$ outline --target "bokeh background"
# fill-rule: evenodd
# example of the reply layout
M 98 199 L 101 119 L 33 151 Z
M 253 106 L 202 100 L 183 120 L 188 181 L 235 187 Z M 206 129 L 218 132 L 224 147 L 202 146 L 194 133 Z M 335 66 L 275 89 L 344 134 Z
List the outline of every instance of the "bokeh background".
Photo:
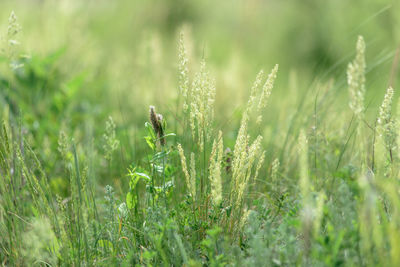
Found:
M 119 138 L 122 142 L 121 176 L 129 162 L 140 160 L 143 124 L 147 120 L 148 106 L 154 104 L 177 133 L 183 132 L 175 118 L 178 93 L 177 71 L 178 59 L 178 35 L 182 30 L 185 34 L 185 41 L 189 54 L 191 75 L 197 70 L 201 59 L 205 58 L 217 85 L 216 122 L 228 136 L 226 143 L 232 145 L 240 117 L 240 111 L 247 99 L 253 81 L 260 68 L 268 72 L 278 62 L 280 66 L 278 77 L 265 118 L 265 125 L 260 130 L 266 143 L 279 146 L 297 113 L 307 114 L 300 106 L 305 99 L 319 97 L 320 85 L 331 81 L 334 85 L 328 91 L 320 94 L 330 96 L 319 111 L 328 114 L 334 104 L 337 114 L 349 112 L 346 79 L 346 66 L 354 58 L 357 35 L 363 35 L 367 45 L 367 104 L 373 117 L 392 76 L 394 88 L 399 77 L 393 70 L 396 52 L 400 44 L 400 1 L 366 0 L 233 0 L 229 1 L 141 0 L 85 0 L 2 0 L 0 6 L 0 30 L 6 34 L 9 14 L 14 11 L 22 28 L 18 36 L 17 58 L 25 66 L 11 72 L 3 65 L 1 103 L 8 104 L 11 113 L 24 122 L 28 139 L 34 139 L 33 146 L 42 146 L 39 153 L 50 172 L 57 173 L 56 157 L 51 149 L 57 142 L 59 131 L 64 130 L 80 144 L 92 144 L 93 137 L 101 138 L 109 114 L 116 120 Z M 339 128 L 335 121 L 331 128 Z M 97 153 L 94 146 L 90 153 Z

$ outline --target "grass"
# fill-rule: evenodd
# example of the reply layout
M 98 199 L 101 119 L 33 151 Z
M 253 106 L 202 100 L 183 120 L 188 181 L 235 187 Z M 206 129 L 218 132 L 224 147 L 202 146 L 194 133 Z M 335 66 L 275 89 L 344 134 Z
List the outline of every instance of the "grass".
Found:
M 384 45 L 390 35 L 378 30 L 380 22 L 391 25 L 396 23 L 395 4 L 377 3 L 367 19 L 341 1 L 327 3 L 339 10 L 345 9 L 343 20 L 356 23 L 353 29 L 366 33 L 364 37 L 339 38 L 334 34 L 343 30 L 343 25 L 332 26 L 329 20 L 340 21 L 328 10 L 313 0 L 307 5 L 289 4 L 302 10 L 294 20 L 310 25 L 305 15 L 321 11 L 321 27 L 332 28 L 332 38 L 338 48 L 327 47 L 323 30 L 311 27 L 315 48 L 308 58 L 300 43 L 284 57 L 252 47 L 251 38 L 265 44 L 264 38 L 255 37 L 243 29 L 244 38 L 241 49 L 227 41 L 226 51 L 220 47 L 216 33 L 224 34 L 226 20 L 241 21 L 256 28 L 265 26 L 261 11 L 269 12 L 262 3 L 252 2 L 249 18 L 232 6 L 224 15 L 214 14 L 205 2 L 196 4 L 168 1 L 160 6 L 137 1 L 117 1 L 112 5 L 101 3 L 94 7 L 90 1 L 86 4 L 63 5 L 49 2 L 41 3 L 44 15 L 42 23 L 26 23 L 40 12 L 28 13 L 23 0 L 19 3 L 5 3 L 17 9 L 3 22 L 0 63 L 0 262 L 2 266 L 346 266 L 400 266 L 400 156 L 399 113 L 396 92 L 398 56 L 396 45 Z M 297 36 L 286 28 L 294 24 L 284 4 L 272 1 L 270 5 L 279 15 L 270 14 L 269 21 L 280 20 L 282 26 L 276 26 L 288 40 Z M 123 34 L 132 18 L 125 11 L 128 6 L 138 17 L 132 33 L 140 33 L 140 25 L 148 27 L 129 51 L 130 38 Z M 262 55 L 269 55 L 268 71 L 256 71 L 257 62 Z M 161 21 L 149 22 L 140 12 L 152 8 Z M 77 23 L 77 32 L 68 28 L 72 41 L 56 29 Z M 89 6 L 95 8 L 79 22 L 74 19 Z M 205 31 L 212 41 L 206 47 L 198 39 Z M 29 39 L 39 35 L 42 26 L 44 47 Z M 268 28 L 270 41 L 279 45 L 280 39 Z M 204 14 L 208 14 L 220 32 L 209 26 Z M 298 61 L 296 68 L 289 70 L 288 62 Z M 224 10 L 226 3 L 214 5 L 215 10 Z M 270 61 L 282 58 L 279 67 Z M 115 30 L 104 27 L 110 20 Z M 119 35 L 120 42 L 109 41 Z M 226 64 L 224 56 L 232 58 Z M 360 9 L 371 10 L 361 4 Z M 370 38 L 375 31 L 378 38 Z

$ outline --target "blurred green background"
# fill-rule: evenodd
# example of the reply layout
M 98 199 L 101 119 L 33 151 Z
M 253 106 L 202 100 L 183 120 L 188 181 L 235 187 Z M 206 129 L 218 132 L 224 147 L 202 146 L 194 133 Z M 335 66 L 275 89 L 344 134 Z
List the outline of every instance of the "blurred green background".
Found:
M 354 58 L 357 35 L 363 35 L 367 44 L 367 103 L 370 108 L 378 106 L 389 82 L 394 58 L 400 42 L 400 1 L 364 0 L 234 0 L 230 1 L 138 0 L 89 1 L 67 0 L 2 0 L 0 10 L 1 32 L 6 34 L 8 17 L 14 11 L 22 28 L 17 38 L 20 44 L 17 48 L 18 62 L 25 64 L 11 73 L 7 65 L 3 63 L 0 99 L 23 124 L 34 146 L 41 146 L 40 153 L 48 169 L 56 173 L 57 166 L 55 152 L 51 148 L 57 145 L 59 131 L 63 130 L 76 139 L 78 144 L 92 144 L 92 138 L 101 138 L 107 117 L 111 115 L 116 122 L 118 136 L 122 143 L 121 154 L 123 168 L 114 176 L 123 175 L 128 164 L 140 160 L 143 124 L 147 119 L 148 105 L 154 105 L 166 117 L 170 126 L 179 125 L 175 120 L 177 95 L 178 33 L 183 30 L 189 54 L 191 73 L 196 72 L 200 59 L 205 58 L 217 83 L 216 121 L 228 136 L 228 145 L 233 143 L 228 134 L 237 129 L 240 116 L 238 112 L 246 101 L 253 81 L 261 68 L 268 72 L 278 62 L 280 67 L 277 81 L 265 119 L 265 129 L 258 129 L 263 133 L 265 142 L 277 146 L 281 144 L 292 117 L 299 111 L 298 107 L 304 99 L 318 96 L 319 85 L 334 79 L 334 85 L 328 93 L 332 96 L 321 108 L 321 112 L 328 112 L 334 101 L 339 113 L 348 112 L 346 66 Z M 94 145 L 89 154 L 102 150 Z M 170 127 L 179 134 L 185 129 Z M 393 84 L 399 79 L 398 73 Z

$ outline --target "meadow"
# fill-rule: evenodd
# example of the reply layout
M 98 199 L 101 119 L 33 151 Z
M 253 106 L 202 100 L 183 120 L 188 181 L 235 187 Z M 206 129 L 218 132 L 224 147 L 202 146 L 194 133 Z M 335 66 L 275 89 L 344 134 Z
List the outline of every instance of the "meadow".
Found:
M 196 1 L 172 0 L 87 0 L 2 0 L 0 6 L 0 266 L 400 266 L 400 102 L 397 91 L 400 80 L 400 2 L 385 0 L 300 0 Z

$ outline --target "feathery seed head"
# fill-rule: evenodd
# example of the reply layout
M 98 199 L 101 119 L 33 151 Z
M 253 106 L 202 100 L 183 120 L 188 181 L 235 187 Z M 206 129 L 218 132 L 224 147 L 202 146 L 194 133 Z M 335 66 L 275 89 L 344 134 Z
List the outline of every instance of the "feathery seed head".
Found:
M 379 111 L 378 124 L 381 125 L 385 124 L 387 122 L 391 119 L 392 99 L 393 98 L 394 90 L 390 87 L 389 87 L 386 92 L 384 99 L 381 106 L 380 107 Z
M 183 148 L 182 148 L 181 144 L 178 144 L 177 149 L 178 147 L 178 152 L 181 160 L 182 170 L 185 176 L 186 183 L 187 189 L 188 187 L 189 192 L 194 199 L 196 195 L 195 184 L 195 183 L 192 178 L 189 174 L 186 162 L 186 158 L 184 154 Z M 191 165 L 194 165 L 194 159 L 193 157 Z
M 219 131 L 218 139 L 214 140 L 213 147 L 210 159 L 210 166 L 209 170 L 210 174 L 209 176 L 211 184 L 211 192 L 213 204 L 217 206 L 221 203 L 222 199 L 222 187 L 221 170 L 222 162 L 224 154 L 223 149 L 223 142 L 222 133 L 223 132 Z
M 257 164 L 256 171 L 254 176 L 255 180 L 258 176 L 259 171 L 261 168 L 264 162 L 265 158 L 265 151 L 263 151 L 260 158 L 259 159 Z
M 188 107 L 188 102 L 187 104 L 188 98 L 189 86 L 188 65 L 188 61 L 187 54 L 184 42 L 184 36 L 183 32 L 180 33 L 179 44 L 179 64 L 178 68 L 179 72 L 179 90 L 183 98 L 183 111 L 187 113 Z
M 259 113 L 263 107 L 264 108 L 267 104 L 267 103 L 272 91 L 279 67 L 279 66 L 280 65 L 276 64 L 269 74 L 267 79 L 263 87 L 257 109 L 258 109 Z
M 258 92 L 264 78 L 264 71 L 262 70 L 257 74 L 256 79 L 252 86 L 250 96 L 246 106 L 246 108 L 243 114 L 242 120 L 242 124 L 248 120 L 251 111 L 256 107 L 257 112 L 257 116 L 256 123 L 259 124 L 262 120 L 262 113 L 261 115 L 262 110 L 267 104 L 269 98 L 277 75 L 278 69 L 278 64 L 276 64 L 268 76 L 268 77 L 260 91 Z M 258 97 L 258 104 L 256 102 Z
M 257 116 L 256 124 L 260 124 L 262 120 L 262 109 L 267 105 L 269 97 L 270 97 L 274 84 L 277 74 L 279 66 L 280 65 L 276 64 L 269 75 L 262 89 L 260 99 L 257 108 L 258 118 Z
M 280 165 L 280 162 L 278 158 L 274 158 L 276 159 L 272 162 L 271 175 L 272 180 L 274 181 L 276 180 Z
M 18 22 L 17 17 L 14 12 L 15 11 L 12 11 L 9 17 L 8 22 L 8 27 L 7 31 L 8 37 L 9 40 L 19 33 L 21 31 L 21 27 Z
M 366 66 L 365 59 L 365 43 L 363 37 L 359 35 L 356 47 L 356 56 L 353 62 L 349 63 L 347 71 L 347 81 L 349 89 L 350 99 L 350 107 L 358 118 L 362 118 L 364 110 L 365 81 L 365 70 Z
M 239 134 L 236 141 L 233 159 L 232 169 L 233 169 L 231 185 L 231 194 L 233 197 L 231 200 L 233 205 L 239 206 L 243 199 L 244 192 L 251 178 L 255 178 L 255 175 L 258 171 L 264 159 L 262 155 L 260 159 L 259 164 L 256 168 L 256 173 L 252 172 L 256 159 L 260 156 L 262 136 L 258 136 L 254 142 L 249 146 L 249 137 L 239 130 Z
M 380 107 L 379 112 L 378 121 L 377 119 L 378 126 L 377 128 L 379 136 L 383 139 L 385 146 L 388 150 L 392 150 L 396 148 L 397 130 L 397 126 L 395 120 L 392 119 L 392 104 L 394 92 L 393 88 L 389 87 L 384 97 L 384 99 Z
M 256 77 L 256 78 L 251 89 L 250 97 L 249 98 L 247 107 L 250 108 L 254 106 L 255 105 L 256 97 L 258 91 L 265 77 L 264 76 L 264 71 L 262 70 L 260 70 Z
M 192 86 L 191 97 L 190 123 L 193 136 L 193 139 L 197 138 L 198 143 L 201 149 L 203 149 L 203 144 L 204 140 L 209 140 L 211 136 L 212 124 L 214 117 L 215 86 L 215 82 L 210 76 L 206 66 L 205 60 L 202 60 L 200 67 L 200 71 L 196 74 Z
M 1 38 L 3 42 L 2 43 L 0 48 L 0 52 L 5 55 L 10 59 L 14 59 L 16 51 L 16 47 L 20 44 L 17 38 L 18 33 L 20 32 L 22 28 L 18 22 L 17 16 L 15 15 L 14 11 L 12 11 L 9 17 L 8 21 L 7 34 L 4 39 L 2 38 Z M 24 65 L 21 63 L 12 62 L 11 61 L 10 66 L 12 69 L 16 69 L 21 67 Z
M 116 131 L 115 133 L 116 126 L 111 116 L 110 115 L 108 119 L 106 122 L 106 131 L 103 136 L 104 141 L 105 143 L 103 147 L 105 152 L 105 158 L 109 160 L 111 159 L 112 155 L 113 152 L 117 149 L 119 145 L 119 141 L 116 137 Z

